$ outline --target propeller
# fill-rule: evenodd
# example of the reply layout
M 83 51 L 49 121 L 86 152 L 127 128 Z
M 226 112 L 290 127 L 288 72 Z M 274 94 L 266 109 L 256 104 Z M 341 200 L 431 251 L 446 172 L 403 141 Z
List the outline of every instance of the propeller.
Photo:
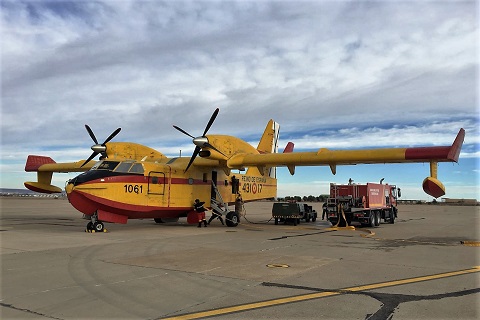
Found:
M 95 143 L 91 148 L 93 152 L 90 156 L 81 166 L 82 167 L 94 158 L 97 155 L 101 153 L 102 157 L 106 157 L 106 143 L 107 143 L 115 137 L 121 130 L 121 128 L 117 128 L 102 144 L 99 144 L 93 132 L 89 126 L 85 124 L 85 127 L 90 136 Z
M 173 125 L 174 128 L 193 139 L 193 142 L 196 146 L 188 164 L 185 170 L 185 172 L 187 171 L 203 147 L 204 148 L 210 148 L 225 156 L 222 152 L 209 143 L 209 139 L 205 136 L 215 120 L 219 112 L 219 108 L 217 108 L 212 115 L 209 121 L 206 126 L 202 136 L 195 137 L 190 134 L 177 126 Z

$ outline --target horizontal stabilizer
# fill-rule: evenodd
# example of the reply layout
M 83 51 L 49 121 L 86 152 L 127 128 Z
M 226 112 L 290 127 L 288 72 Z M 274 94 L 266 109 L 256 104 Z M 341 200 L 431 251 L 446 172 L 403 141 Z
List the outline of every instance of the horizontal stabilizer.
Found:
M 288 142 L 283 152 L 284 153 L 289 153 L 293 152 L 294 148 L 294 143 L 292 142 Z
M 292 153 L 294 149 L 294 143 L 292 142 L 288 142 L 283 152 L 284 153 Z M 294 175 L 295 173 L 295 165 L 287 165 L 288 169 L 291 175 Z

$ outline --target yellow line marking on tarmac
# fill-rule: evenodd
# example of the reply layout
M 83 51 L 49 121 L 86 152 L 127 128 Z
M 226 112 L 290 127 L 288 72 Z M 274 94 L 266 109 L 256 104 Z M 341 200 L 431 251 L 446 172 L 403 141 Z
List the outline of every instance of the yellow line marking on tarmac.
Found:
M 469 269 L 418 277 L 410 278 L 379 283 L 340 289 L 336 291 L 319 292 L 269 300 L 222 308 L 214 310 L 205 311 L 166 318 L 163 320 L 183 320 L 200 319 L 200 318 L 217 316 L 231 313 L 251 310 L 261 308 L 309 300 L 344 294 L 350 292 L 356 292 L 382 288 L 433 280 L 479 272 L 480 272 L 480 266 L 476 266 Z
M 480 241 L 461 241 L 461 244 L 465 246 L 473 246 L 477 247 L 480 246 Z

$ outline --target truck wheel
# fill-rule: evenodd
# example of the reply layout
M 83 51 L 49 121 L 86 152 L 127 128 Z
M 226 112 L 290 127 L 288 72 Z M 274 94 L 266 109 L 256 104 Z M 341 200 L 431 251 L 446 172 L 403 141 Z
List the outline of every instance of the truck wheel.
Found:
M 377 228 L 380 224 L 380 211 L 376 211 L 375 214 L 374 224 Z
M 295 218 L 293 218 L 293 225 L 296 226 L 297 224 L 297 219 Z
M 376 217 L 375 212 L 371 212 L 369 217 L 369 221 L 368 226 L 373 227 L 371 228 L 375 227 L 375 219 L 376 221 L 375 217 L 375 215 Z
M 394 224 L 395 220 L 395 213 L 393 209 L 390 211 L 390 224 Z
M 230 211 L 226 216 L 226 225 L 229 227 L 234 227 L 238 226 L 239 222 L 239 216 L 236 212 L 232 211 Z
M 275 218 L 274 221 L 275 221 L 275 225 L 278 225 L 278 218 Z

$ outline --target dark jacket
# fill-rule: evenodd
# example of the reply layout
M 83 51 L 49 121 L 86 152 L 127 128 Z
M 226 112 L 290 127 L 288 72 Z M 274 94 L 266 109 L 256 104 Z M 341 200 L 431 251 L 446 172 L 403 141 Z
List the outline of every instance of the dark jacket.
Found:
M 194 204 L 194 209 L 197 213 L 201 213 L 206 211 L 206 210 L 203 206 L 205 202 L 197 202 L 195 203 Z

